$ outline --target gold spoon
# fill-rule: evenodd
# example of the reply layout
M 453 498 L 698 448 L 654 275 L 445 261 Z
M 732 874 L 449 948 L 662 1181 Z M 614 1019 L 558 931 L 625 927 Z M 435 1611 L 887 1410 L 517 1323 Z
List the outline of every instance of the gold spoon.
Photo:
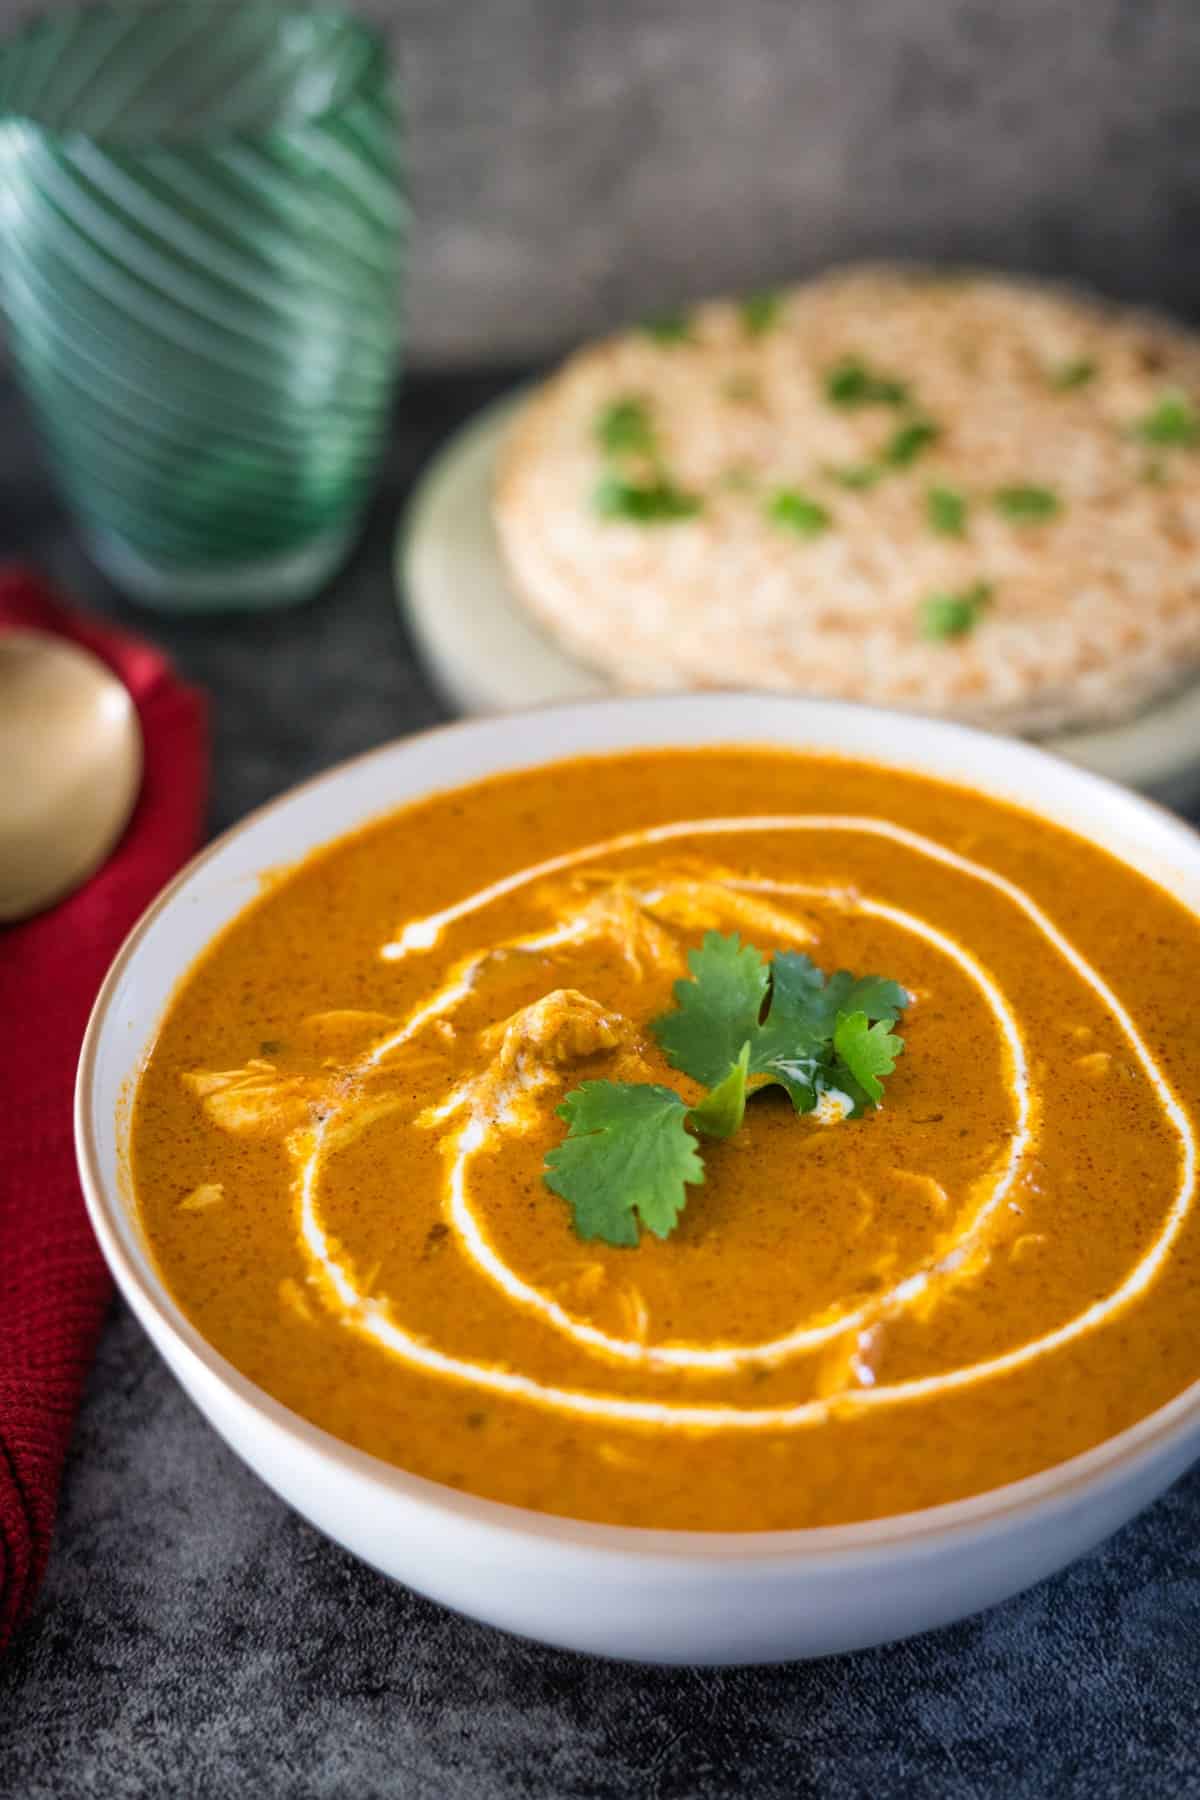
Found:
M 136 709 L 126 688 L 95 656 L 55 635 L 23 630 L 0 633 L 0 920 L 15 920 L 42 910 L 77 887 L 105 860 L 127 824 L 141 785 L 143 762 L 142 737 Z

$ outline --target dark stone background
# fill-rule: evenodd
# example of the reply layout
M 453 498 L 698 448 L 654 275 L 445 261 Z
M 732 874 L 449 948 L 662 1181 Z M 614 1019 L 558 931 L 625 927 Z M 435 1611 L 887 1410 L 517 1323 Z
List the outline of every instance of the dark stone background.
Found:
M 815 1664 L 726 1672 L 626 1668 L 538 1648 L 464 1621 L 367 1570 L 301 1522 L 235 1460 L 181 1393 L 127 1311 L 117 1305 L 103 1341 L 70 1456 L 54 1557 L 34 1615 L 0 1666 L 0 1797 L 4 1800 L 128 1800 L 141 1795 L 225 1800 L 394 1795 L 413 1800 L 721 1800 L 737 1794 L 764 1800 L 1164 1800 L 1200 1794 L 1200 1471 L 1081 1565 L 985 1616 L 899 1646 Z M 356 558 L 318 603 L 280 616 L 177 624 L 124 609 L 75 549 L 11 394 L 0 386 L 0 553 L 33 557 L 74 594 L 153 633 L 212 694 L 215 716 L 214 828 L 339 758 L 442 717 L 397 622 L 389 561 L 396 517 L 414 473 L 453 426 L 506 385 L 500 375 L 423 378 L 402 394 L 379 500 Z
M 979 261 L 1080 278 L 1112 292 L 1200 313 L 1200 9 L 1195 0 L 471 0 L 351 0 L 387 32 L 407 86 L 414 229 L 410 319 L 413 357 L 428 366 L 539 356 L 613 324 L 706 292 L 811 272 L 833 259 L 895 254 Z M 32 10 L 61 11 L 71 0 L 0 0 L 0 30 Z

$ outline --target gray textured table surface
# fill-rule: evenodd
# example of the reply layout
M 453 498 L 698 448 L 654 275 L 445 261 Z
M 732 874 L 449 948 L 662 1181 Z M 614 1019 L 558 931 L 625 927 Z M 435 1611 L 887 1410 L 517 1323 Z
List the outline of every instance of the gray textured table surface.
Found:
M 115 1308 L 103 1340 L 68 1464 L 53 1560 L 34 1615 L 0 1669 L 0 1795 L 73 1800 L 73 1796 L 401 1796 L 479 1800 L 642 1795 L 671 1800 L 746 1794 L 767 1800 L 1073 1796 L 1094 1800 L 1200 1794 L 1200 1471 L 1083 1564 L 987 1615 L 898 1646 L 829 1662 L 726 1673 L 625 1668 L 540 1649 L 464 1621 L 375 1575 L 305 1526 L 233 1458 L 187 1401 L 123 1307 Z M 309 608 L 270 618 L 177 623 L 127 616 L 169 646 L 184 671 L 210 689 L 215 710 L 214 829 L 328 763 L 442 716 L 396 623 L 389 552 L 396 513 L 419 465 L 454 424 L 503 387 L 500 378 L 422 379 L 402 397 L 379 501 L 359 552 L 328 594 Z M 125 611 L 76 550 L 9 394 L 0 388 L 0 554 L 28 554 L 90 604 Z

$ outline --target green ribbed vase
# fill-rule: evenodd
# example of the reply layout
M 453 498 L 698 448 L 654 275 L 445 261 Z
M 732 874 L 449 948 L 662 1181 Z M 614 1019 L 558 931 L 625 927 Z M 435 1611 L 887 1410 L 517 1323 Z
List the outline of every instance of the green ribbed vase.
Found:
M 175 0 L 167 6 L 112 6 L 47 16 L 0 46 L 0 284 L 12 353 L 62 487 L 98 564 L 134 598 L 176 610 L 291 603 L 313 594 L 346 551 L 361 517 L 381 448 L 398 354 L 404 218 L 396 95 L 381 40 L 341 11 L 271 5 L 262 0 Z

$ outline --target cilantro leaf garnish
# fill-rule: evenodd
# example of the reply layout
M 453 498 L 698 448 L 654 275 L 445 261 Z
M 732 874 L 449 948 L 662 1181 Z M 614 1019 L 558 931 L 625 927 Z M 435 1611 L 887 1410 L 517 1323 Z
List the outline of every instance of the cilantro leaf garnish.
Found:
M 919 454 L 937 440 L 940 435 L 940 428 L 931 420 L 919 418 L 897 429 L 883 449 L 883 459 L 889 466 L 896 468 L 909 466 Z
M 810 1111 L 815 1105 L 820 1091 L 819 1075 L 832 1038 L 836 1014 L 821 972 L 804 953 L 780 952 L 773 961 L 770 1009 L 751 1041 L 751 1071 L 759 1079 L 755 1086 L 780 1085 L 788 1094 L 798 1112 Z
M 1098 372 L 1098 365 L 1092 358 L 1078 357 L 1060 365 L 1050 373 L 1051 386 L 1060 391 L 1070 391 L 1086 385 L 1093 380 Z
M 775 1083 L 785 1089 L 798 1112 L 811 1111 L 824 1091 L 849 1087 L 835 1061 L 838 1022 L 845 1014 L 859 1011 L 887 1026 L 895 1023 L 910 999 L 899 983 L 878 977 L 856 978 L 847 971 L 838 971 L 827 980 L 804 953 L 777 953 L 772 965 L 772 997 L 769 1011 L 751 1045 L 751 1075 L 763 1078 L 754 1087 Z M 864 1095 L 853 1093 L 856 1110 L 861 1110 Z M 869 1094 L 877 1103 L 881 1094 Z
M 760 336 L 776 323 L 781 305 L 781 297 L 774 291 L 763 291 L 745 297 L 740 304 L 740 316 L 744 330 L 751 336 Z
M 900 984 L 890 979 L 873 976 L 855 979 L 842 971 L 830 978 L 828 990 L 838 1011 L 843 1012 L 863 1011 L 871 1021 L 878 1021 L 890 1026 L 896 1023 L 910 1002 L 910 996 Z
M 996 509 L 1012 521 L 1023 523 L 1041 523 L 1053 518 L 1061 509 L 1060 500 L 1053 490 L 1035 485 L 1013 485 L 998 489 L 993 496 Z
M 571 1205 L 577 1234 L 584 1239 L 600 1239 L 616 1246 L 636 1246 L 640 1224 L 662 1239 L 673 1230 L 685 1205 L 687 1186 L 704 1182 L 704 1169 L 696 1139 L 686 1130 L 687 1103 L 671 1089 L 655 1085 L 589 1081 L 569 1093 L 557 1113 L 569 1123 L 567 1137 L 546 1154 L 545 1183 Z
M 675 1009 L 652 1022 L 651 1029 L 669 1062 L 709 1088 L 721 1081 L 739 1056 L 742 1045 L 754 1039 L 770 981 L 770 971 L 758 949 L 743 945 L 737 932 L 726 936 L 709 930 L 700 948 L 690 951 L 687 959 L 692 978 L 675 983 Z
M 708 1090 L 694 1107 L 667 1086 L 591 1080 L 570 1091 L 557 1111 L 568 1125 L 567 1136 L 546 1155 L 544 1178 L 548 1187 L 571 1205 L 577 1235 L 623 1247 L 637 1245 L 641 1227 L 663 1238 L 674 1229 L 687 1201 L 686 1188 L 704 1181 L 704 1165 L 696 1133 L 715 1139 L 731 1138 L 741 1128 L 748 1096 L 769 1084 L 784 1087 L 797 1113 L 812 1112 L 825 1094 L 844 1096 L 855 1115 L 882 1101 L 882 1079 L 892 1073 L 904 1042 L 890 1030 L 911 1000 L 904 988 L 892 980 L 840 971 L 828 978 L 803 952 L 778 952 L 770 962 L 738 937 L 710 931 L 688 957 L 690 976 L 675 984 L 675 1007 L 649 1026 L 669 1062 Z
M 766 506 L 767 515 L 773 522 L 807 538 L 817 537 L 832 524 L 832 515 L 825 507 L 797 490 L 781 489 L 776 492 Z
M 609 474 L 600 481 L 594 493 L 594 507 L 603 517 L 643 524 L 670 522 L 692 517 L 701 510 L 702 503 L 699 497 L 679 489 L 666 477 L 661 475 L 642 482 L 632 481 L 615 474 Z
M 926 493 L 926 509 L 928 521 L 933 530 L 942 535 L 962 537 L 965 531 L 967 511 L 967 502 L 962 494 L 950 488 L 939 486 L 931 486 Z
M 928 640 L 936 641 L 967 634 L 976 624 L 977 610 L 967 597 L 949 594 L 933 594 L 922 603 L 921 616 L 921 635 Z
M 738 1059 L 746 1053 L 749 1092 L 774 1083 L 785 1088 L 798 1111 L 810 1111 L 829 1082 L 838 1018 L 855 1011 L 888 1027 L 896 1022 L 909 1000 L 900 984 L 880 977 L 857 978 L 843 970 L 827 979 L 805 953 L 780 951 L 769 964 L 754 947 L 742 946 L 738 936 L 708 932 L 700 948 L 689 953 L 690 977 L 675 983 L 675 1009 L 653 1021 L 650 1028 L 670 1063 L 707 1087 L 722 1081 Z
M 908 402 L 909 392 L 907 385 L 891 377 L 872 371 L 864 359 L 856 356 L 847 356 L 826 373 L 825 394 L 831 404 L 847 409 L 871 405 L 903 406 Z
M 896 1059 L 903 1049 L 903 1040 L 889 1032 L 888 1022 L 881 1020 L 871 1026 L 865 1009 L 839 1013 L 835 1028 L 833 1042 L 836 1058 L 870 1099 L 877 1104 L 882 1100 L 883 1090 L 880 1078 L 894 1072 Z
M 677 310 L 657 315 L 644 321 L 642 329 L 657 342 L 667 344 L 676 344 L 688 341 L 691 336 L 691 319 L 689 314 L 682 310 Z
M 749 1068 L 750 1044 L 745 1043 L 728 1073 L 690 1113 L 690 1123 L 703 1134 L 720 1139 L 732 1136 L 740 1129 L 744 1116 Z
M 963 635 L 975 627 L 982 612 L 991 598 L 993 590 L 990 583 L 980 580 L 962 593 L 936 593 L 929 596 L 921 603 L 919 614 L 920 633 L 926 640 L 939 641 Z
M 653 454 L 655 447 L 655 435 L 646 402 L 634 396 L 628 396 L 614 401 L 602 411 L 596 423 L 596 436 L 603 448 L 612 456 L 630 453 Z
M 1188 396 L 1181 393 L 1171 393 L 1163 396 L 1152 410 L 1135 427 L 1137 434 L 1152 444 L 1185 447 L 1194 447 L 1200 443 L 1200 414 Z

